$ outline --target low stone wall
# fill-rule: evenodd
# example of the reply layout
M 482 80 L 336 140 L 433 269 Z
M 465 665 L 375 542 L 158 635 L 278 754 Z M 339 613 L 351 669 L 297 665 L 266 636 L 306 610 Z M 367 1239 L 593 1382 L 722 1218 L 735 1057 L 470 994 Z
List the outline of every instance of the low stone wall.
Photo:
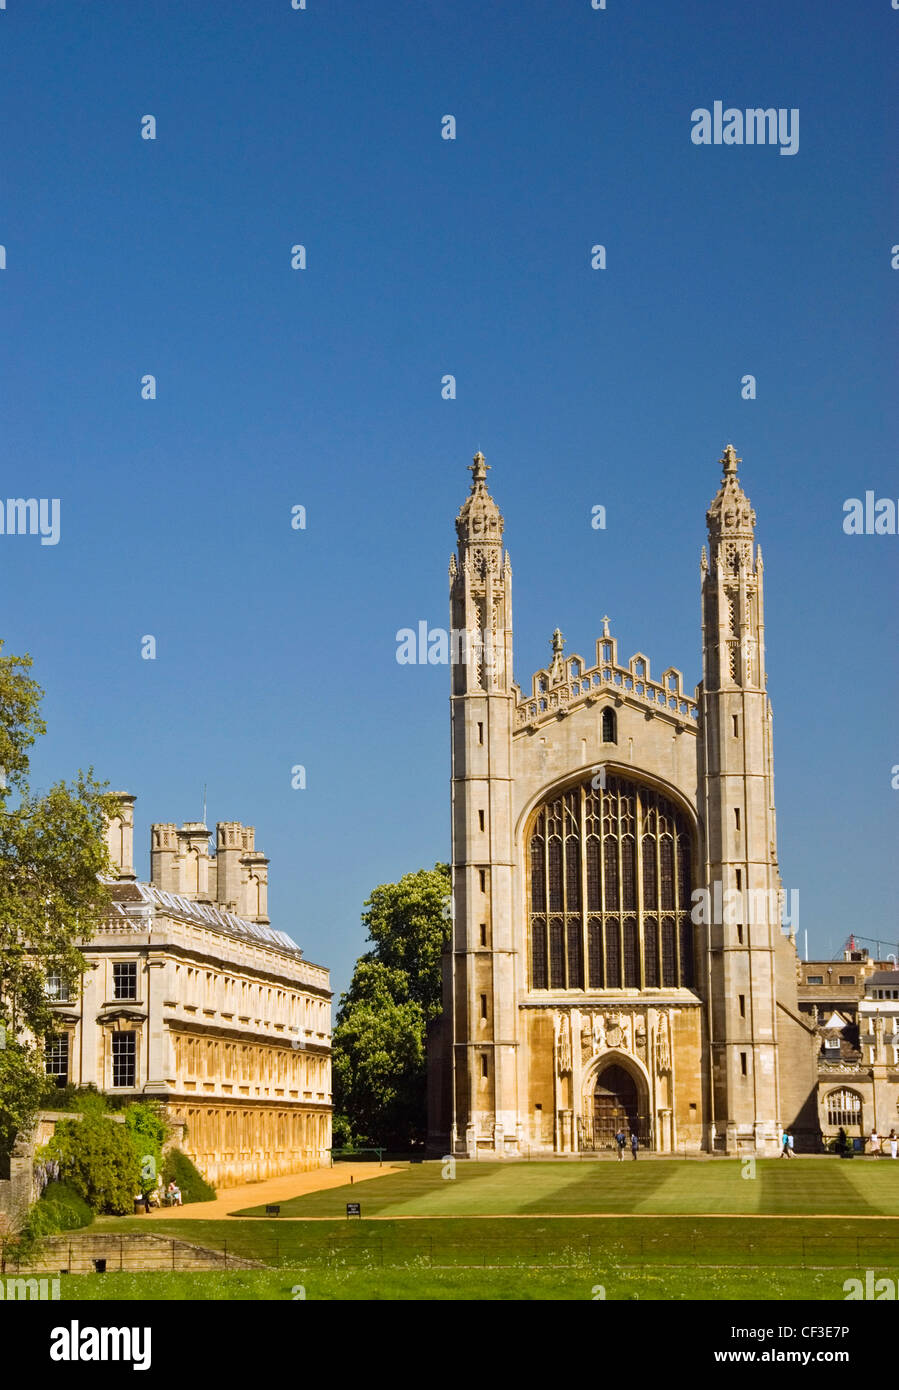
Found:
M 105 1272 L 200 1271 L 263 1268 L 262 1262 L 250 1260 L 174 1238 L 142 1233 L 96 1234 L 74 1232 L 44 1238 L 37 1253 L 21 1266 L 21 1272 L 38 1275 L 97 1273 L 96 1261 L 105 1261 Z M 5 1274 L 18 1274 L 19 1268 L 14 1261 L 6 1264 Z

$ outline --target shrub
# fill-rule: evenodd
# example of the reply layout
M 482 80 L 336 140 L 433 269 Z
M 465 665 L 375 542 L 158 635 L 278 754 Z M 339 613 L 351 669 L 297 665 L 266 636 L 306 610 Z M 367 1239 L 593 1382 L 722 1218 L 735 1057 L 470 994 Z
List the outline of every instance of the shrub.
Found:
M 61 1111 L 82 1112 L 90 1102 L 85 1102 L 85 1097 L 91 1096 L 98 1097 L 101 1101 L 105 1100 L 93 1085 L 81 1087 L 70 1082 L 61 1088 L 51 1081 L 47 1081 L 41 1099 L 41 1109 L 52 1111 Z
M 125 1126 L 131 1139 L 140 1168 L 140 1190 L 145 1194 L 157 1188 L 157 1175 L 163 1167 L 162 1148 L 167 1133 L 166 1126 L 160 1106 L 152 1101 L 132 1103 L 125 1111 Z
M 73 1188 L 62 1182 L 51 1182 L 38 1202 L 31 1207 L 26 1220 L 26 1232 L 36 1237 L 87 1227 L 93 1220 L 93 1214 L 87 1203 Z
M 76 1112 L 86 1116 L 90 1115 L 97 1116 L 105 1115 L 110 1111 L 109 1099 L 106 1095 L 100 1092 L 93 1086 L 76 1088 L 72 1101 L 72 1109 Z
M 193 1163 L 181 1150 L 171 1149 L 165 1155 L 162 1172 L 165 1186 L 172 1181 L 180 1188 L 183 1203 L 215 1200 L 216 1194 L 215 1188 L 205 1180 Z
M 47 1156 L 58 1159 L 63 1180 L 85 1200 L 93 1211 L 114 1214 L 122 1214 L 132 1211 L 134 1197 L 140 1186 L 140 1166 L 128 1128 L 100 1113 L 88 1111 L 80 1121 L 61 1121 L 47 1148 Z
M 45 1078 L 45 1085 L 40 1100 L 40 1109 L 51 1111 L 69 1111 L 74 1108 L 72 1102 L 77 1088 L 70 1083 L 60 1087 L 51 1079 Z

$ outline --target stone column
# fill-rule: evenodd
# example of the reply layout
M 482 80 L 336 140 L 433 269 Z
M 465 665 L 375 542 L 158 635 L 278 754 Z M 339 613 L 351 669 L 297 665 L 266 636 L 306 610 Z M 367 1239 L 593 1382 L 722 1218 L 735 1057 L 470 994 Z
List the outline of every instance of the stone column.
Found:
M 163 1002 L 167 972 L 167 962 L 163 956 L 154 954 L 147 959 L 146 989 L 147 993 L 147 1011 L 145 1051 L 146 1076 L 143 1088 L 146 1093 L 163 1095 L 168 1092 L 170 1081 L 174 1080 L 171 1071 L 169 1041 L 163 1019 Z
M 82 1012 L 79 1045 L 79 1084 L 83 1086 L 94 1085 L 101 1091 L 106 1088 L 103 1066 L 104 1057 L 102 1031 L 98 1023 L 97 1012 L 103 1001 L 103 977 L 105 961 L 89 961 L 89 968 L 82 977 Z

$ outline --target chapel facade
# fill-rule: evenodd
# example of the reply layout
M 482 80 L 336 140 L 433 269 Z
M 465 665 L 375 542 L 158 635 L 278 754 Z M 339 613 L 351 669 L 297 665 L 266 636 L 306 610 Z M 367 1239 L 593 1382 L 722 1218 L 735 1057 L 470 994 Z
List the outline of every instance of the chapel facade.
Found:
M 561 632 L 553 633 L 551 661 L 523 688 L 513 680 L 512 569 L 503 541 L 503 519 L 488 489 L 485 457 L 474 456 L 472 488 L 456 520 L 458 548 L 450 563 L 453 925 L 443 969 L 443 1012 L 429 1036 L 429 1148 L 432 1153 L 493 1157 L 600 1152 L 622 1131 L 653 1152 L 774 1154 L 787 1126 L 801 1149 L 817 1143 L 815 1033 L 797 1004 L 798 964 L 794 939 L 783 931 L 774 799 L 772 724 L 765 661 L 762 553 L 755 539 L 756 515 L 737 478 L 739 460 L 729 444 L 721 460 L 722 481 L 706 515 L 708 542 L 701 555 L 702 681 L 691 694 L 675 666 L 654 677 L 643 652 L 622 660 L 607 618 L 591 659 L 565 652 Z

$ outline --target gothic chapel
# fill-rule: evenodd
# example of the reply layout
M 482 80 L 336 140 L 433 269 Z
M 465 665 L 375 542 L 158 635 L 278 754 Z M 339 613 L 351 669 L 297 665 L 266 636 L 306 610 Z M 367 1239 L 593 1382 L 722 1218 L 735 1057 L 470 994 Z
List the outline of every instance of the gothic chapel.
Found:
M 457 517 L 458 552 L 450 564 L 453 925 L 443 964 L 443 1012 L 429 1035 L 429 1151 L 487 1158 L 576 1153 L 609 1148 L 621 1128 L 651 1151 L 774 1155 L 784 1126 L 803 1148 L 815 1137 L 816 1034 L 798 1010 L 795 940 L 781 926 L 773 780 L 772 713 L 766 689 L 762 553 L 755 540 L 756 516 L 736 474 L 740 461 L 729 444 L 721 460 L 723 478 L 707 513 L 708 549 L 701 550 L 703 680 L 690 696 L 676 667 L 655 678 L 643 653 L 621 661 L 606 618 L 592 660 L 564 653 L 561 632 L 553 633 L 551 662 L 522 690 L 513 680 L 512 574 L 499 509 L 488 491 L 484 455 L 474 456 L 472 488 Z

